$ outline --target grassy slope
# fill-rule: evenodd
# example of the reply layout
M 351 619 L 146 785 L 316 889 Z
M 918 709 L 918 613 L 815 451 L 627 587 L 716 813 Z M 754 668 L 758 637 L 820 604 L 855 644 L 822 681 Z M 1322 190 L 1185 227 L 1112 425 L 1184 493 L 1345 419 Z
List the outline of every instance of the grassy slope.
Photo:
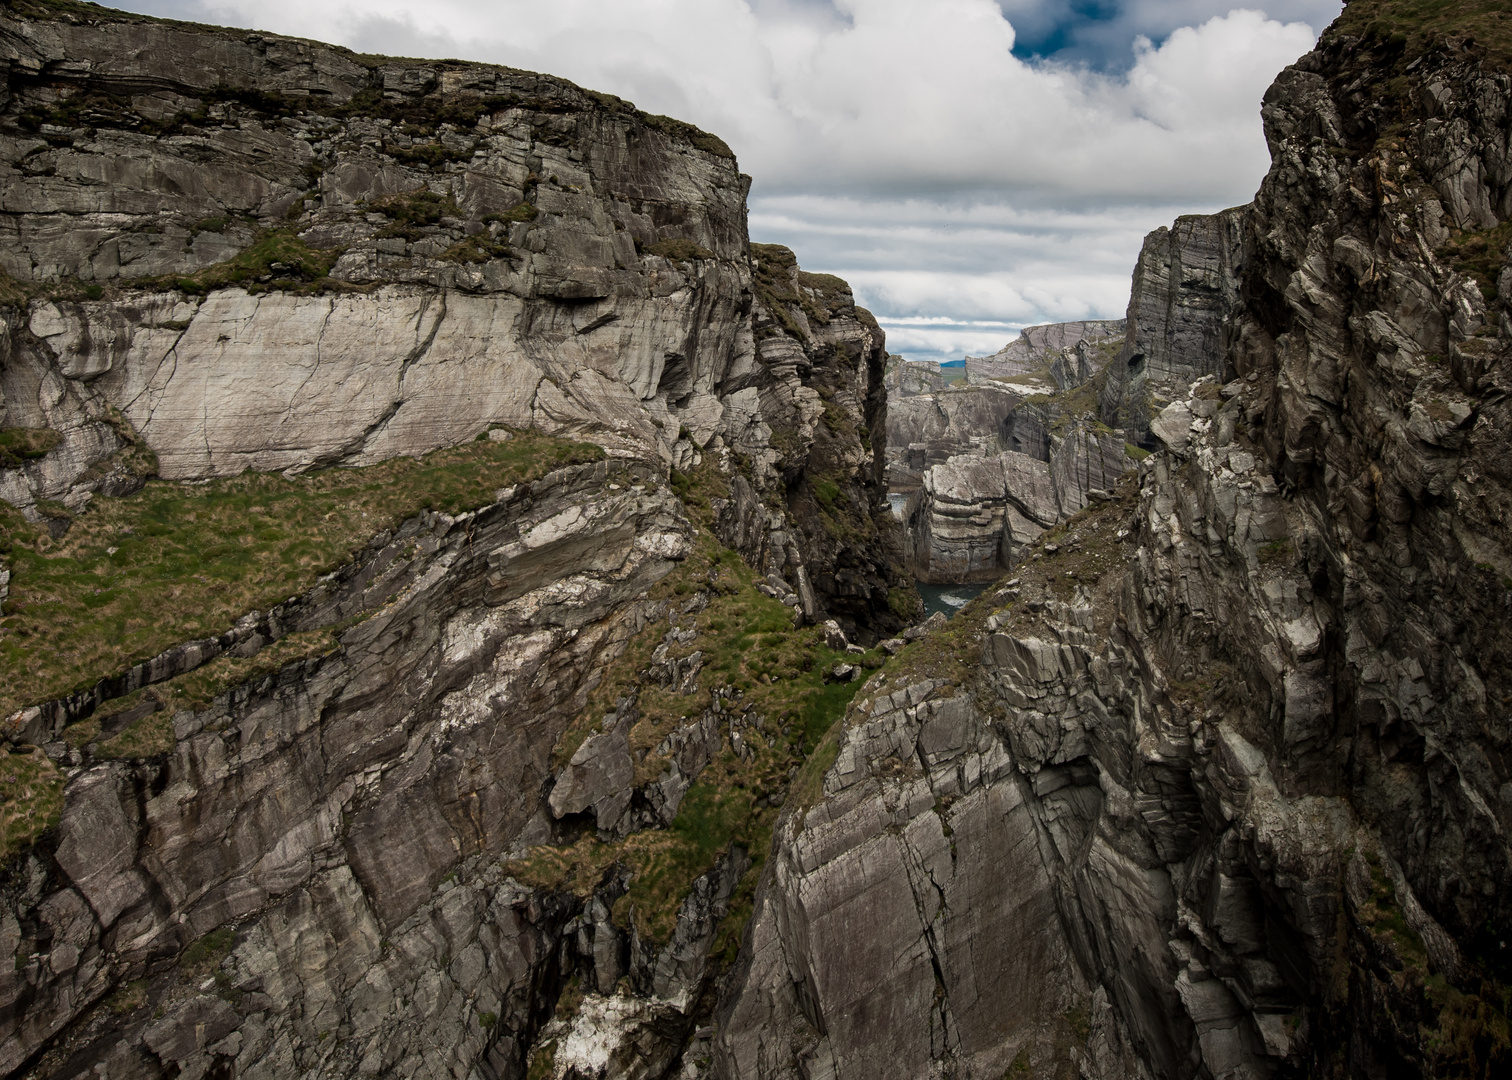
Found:
M 667 766 L 653 750 L 678 724 L 697 718 L 711 703 L 713 690 L 729 688 L 739 693 L 726 707 L 747 719 L 741 734 L 752 754 L 744 760 L 731 750 L 726 724 L 723 750 L 689 790 L 670 829 L 645 831 L 608 844 L 590 836 L 567 848 L 539 847 L 509 865 L 510 872 L 523 883 L 589 894 L 612 864 L 631 870 L 630 890 L 615 906 L 615 917 L 625 927 L 633 917 L 641 937 L 664 942 L 676 924 L 677 911 L 692 883 L 736 843 L 750 853 L 754 864 L 742 880 L 714 951 L 732 957 L 747 916 L 790 774 L 800 767 L 842 715 L 862 682 L 826 682 L 825 675 L 839 660 L 857 660 L 827 648 L 819 627 L 793 628 L 791 609 L 755 590 L 756 574 L 732 551 L 721 546 L 709 530 L 708 496 L 722 493 L 723 480 L 708 468 L 674 480 L 700 530 L 694 555 L 652 591 L 652 597 L 681 603 L 703 590 L 710 599 L 704 610 L 679 618 L 679 627 L 697 626 L 697 637 L 668 651 L 671 658 L 702 651 L 706 659 L 694 693 L 685 695 L 641 678 L 671 624 L 663 619 L 646 628 L 610 668 L 588 705 L 557 746 L 555 761 L 561 766 L 622 696 L 637 691 L 641 717 L 630 733 L 639 783 L 656 779 Z M 881 664 L 879 653 L 860 658 L 865 667 Z
M 1504 0 L 1350 0 L 1339 17 L 1324 35 L 1325 43 L 1331 36 L 1346 35 L 1380 43 L 1404 55 L 1415 56 L 1446 45 L 1463 47 L 1468 39 L 1472 53 L 1500 71 L 1512 70 L 1512 12 Z
M 44 526 L 28 524 L 14 508 L 0 504 L 0 543 L 13 575 L 0 635 L 0 665 L 8 675 L 0 689 L 0 717 L 84 687 L 181 642 L 222 633 L 241 615 L 273 605 L 313 587 L 318 577 L 344 564 L 376 534 L 425 508 L 453 513 L 487 504 L 498 489 L 568 464 L 601 458 L 600 449 L 527 432 L 505 442 L 479 441 L 414 459 L 400 458 L 363 469 L 328 469 L 292 479 L 254 472 L 202 485 L 152 481 L 138 494 L 122 499 L 96 498 L 60 541 L 50 538 Z

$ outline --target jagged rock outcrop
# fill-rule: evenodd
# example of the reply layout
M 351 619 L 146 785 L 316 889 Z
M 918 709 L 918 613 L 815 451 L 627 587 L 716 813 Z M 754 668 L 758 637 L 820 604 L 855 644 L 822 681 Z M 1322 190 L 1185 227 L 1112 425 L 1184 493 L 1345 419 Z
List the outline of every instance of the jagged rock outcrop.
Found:
M 925 471 L 960 454 L 992 454 L 1011 447 L 1012 434 L 1006 428 L 1025 395 L 1019 389 L 1000 384 L 980 387 L 962 386 L 914 396 L 890 399 L 888 407 L 887 430 L 887 490 L 904 493 L 916 490 Z
M 1099 412 L 1105 424 L 1135 432 L 1134 441 L 1141 441 L 1152 414 L 1169 401 L 1182 397 L 1188 384 L 1204 375 L 1223 375 L 1223 324 L 1237 302 L 1245 255 L 1242 234 L 1246 206 L 1210 215 L 1184 215 L 1170 229 L 1160 228 L 1146 236 L 1133 275 L 1124 342 L 1099 391 Z
M 150 474 L 183 481 L 242 472 L 358 465 L 462 442 L 496 424 L 540 428 L 689 469 L 709 450 L 739 454 L 774 512 L 798 516 L 793 552 L 775 565 L 791 578 L 807 560 L 820 600 L 853 627 L 897 628 L 885 593 L 905 583 L 873 524 L 882 451 L 865 433 L 885 429 L 884 336 L 839 279 L 767 296 L 748 262 L 744 199 L 749 182 L 718 138 L 554 78 L 482 65 L 381 60 L 295 39 L 147 20 L 86 5 L 62 6 L 48 19 L 9 17 L 0 25 L 0 54 L 6 61 L 5 268 L 28 298 L 0 313 L 0 427 L 55 430 L 59 445 L 22 467 L 0 470 L 0 496 L 36 519 L 42 499 L 77 510 L 95 493 L 126 494 Z M 855 544 L 834 543 L 797 481 L 812 466 L 847 489 L 839 514 L 862 535 Z
M 1121 435 L 1099 432 L 1084 425 L 1073 425 L 1062 434 L 1047 437 L 1047 460 L 1012 450 L 992 456 L 960 455 L 929 469 L 904 508 L 907 564 L 919 580 L 942 583 L 991 581 L 1018 563 L 1024 551 L 1045 532 L 1111 491 L 1130 464 Z
M 1180 396 L 1195 379 L 1224 370 L 1222 327 L 1237 301 L 1243 255 L 1240 237 L 1244 207 L 1213 215 L 1189 215 L 1147 235 L 1135 270 L 1126 320 L 1035 326 L 991 358 L 967 358 L 968 379 L 986 389 L 1004 378 L 1040 374 L 1048 385 L 1021 385 L 1017 390 L 1052 394 L 1052 402 L 1018 404 L 990 430 L 985 419 L 963 409 L 964 419 L 926 442 L 927 412 L 921 405 L 895 406 L 890 431 L 890 491 L 921 492 L 905 512 L 909 567 L 927 581 L 980 580 L 1012 566 L 1017 548 L 1086 504 L 1088 490 L 1103 491 L 1124 467 L 1123 443 L 1148 444 L 1151 411 Z M 1038 519 L 1031 510 L 1032 495 L 1002 488 L 998 471 L 967 462 L 930 482 L 924 471 L 960 453 L 992 454 L 1003 450 L 1034 457 L 1056 469 L 1065 512 Z M 1102 423 L 1076 425 L 1066 437 L 1048 434 L 1065 416 L 1088 417 Z M 1088 386 L 1092 401 L 1053 401 L 1054 395 Z M 1021 462 L 1005 474 L 1010 479 L 1025 472 Z M 980 491 L 971 488 L 973 477 L 984 482 Z
M 915 604 L 899 555 L 901 538 L 884 496 L 889 405 L 885 381 L 885 337 L 870 312 L 856 306 L 849 286 L 834 276 L 801 272 L 792 251 L 776 245 L 752 245 L 754 297 L 750 314 L 757 371 L 730 378 L 726 425 L 731 435 L 716 447 L 741 465 L 742 477 L 732 482 L 731 498 L 716 508 L 718 535 L 754 568 L 785 579 L 802 599 L 806 618 L 821 622 L 825 610 L 840 622 L 849 635 L 870 644 L 902 626 L 892 592 L 904 593 L 903 611 Z
M 987 357 L 964 357 L 967 382 L 975 383 L 985 380 L 1032 373 L 1053 363 L 1066 351 L 1084 343 L 1095 344 L 1107 339 L 1125 335 L 1125 319 L 1060 323 L 1026 327 L 1020 335 L 998 352 Z
M 1038 356 L 1036 370 L 1041 379 L 1007 383 L 989 377 L 979 384 L 893 402 L 889 412 L 888 491 L 910 495 L 903 509 L 906 566 L 919 580 L 942 583 L 990 580 L 1015 563 L 1019 551 L 1052 526 L 1086 506 L 1089 499 L 1110 489 L 1127 466 L 1124 434 L 1098 424 L 1092 414 L 1095 389 L 1106 379 L 1106 368 L 1121 344 L 1122 321 L 1031 328 L 1041 346 L 1069 340 L 1072 344 Z
M 626 749 L 634 696 L 564 763 L 551 754 L 629 638 L 689 605 L 646 595 L 694 546 L 688 504 L 797 602 L 798 622 L 834 618 L 861 642 L 891 635 L 916 606 L 882 494 L 886 413 L 884 335 L 839 279 L 802 273 L 790 251 L 747 245 L 743 176 L 718 138 L 554 78 L 476 64 L 388 61 L 271 35 L 178 24 L 64 2 L 8 9 L 0 20 L 7 83 L 0 119 L 4 291 L 0 338 L 0 428 L 38 438 L 0 459 L 0 498 L 61 532 L 95 500 L 132 494 L 150 478 L 184 481 L 362 465 L 528 427 L 598 442 L 611 458 L 510 487 L 476 512 L 413 517 L 309 592 L 54 701 L 37 701 L 8 719 L 8 739 L 38 743 L 63 777 L 61 822 L 6 866 L 0 936 L 17 961 L 0 980 L 0 1074 L 521 1076 L 569 973 L 590 985 L 583 1017 L 620 1010 L 624 1047 L 654 1073 L 681 1052 L 697 1007 L 707 1010 L 709 953 L 750 857 L 734 845 L 692 882 L 666 940 L 651 941 L 608 915 L 628 884 L 619 870 L 580 893 L 522 885 L 499 862 L 531 845 L 665 828 L 709 761 L 739 749 L 743 716 L 715 707 L 650 750 L 666 772 L 638 777 L 648 748 Z M 116 760 L 60 733 L 119 695 L 321 629 L 333 647 L 174 714 L 163 747 Z M 730 499 L 684 502 L 698 466 L 730 486 Z M 662 675 L 693 687 L 697 658 L 679 657 Z
M 1508 600 L 1507 360 L 1512 341 L 1504 220 L 1512 209 L 1505 135 L 1512 95 L 1497 27 L 1459 11 L 1420 24 L 1389 5 L 1355 0 L 1314 51 L 1275 80 L 1263 110 L 1274 166 L 1240 223 L 1241 269 L 1216 371 L 1153 418 L 1160 449 L 1113 501 L 1096 506 L 1020 566 L 1018 580 L 983 598 L 868 684 L 840 730 L 808 804 L 789 807 L 749 932 L 750 954 L 727 996 L 717 1048 L 724 1076 L 989 1074 L 1064 1064 L 1085 1076 L 1500 1075 L 1512 1060 L 1506 1025 L 1512 808 L 1506 797 Z M 834 941 L 859 911 L 900 929 L 876 970 Z M 990 903 L 1012 912 L 1054 909 L 1056 918 L 978 920 L 973 878 L 996 866 Z M 1057 1048 L 1043 1018 L 1065 1002 L 1085 1021 Z M 995 956 L 1016 977 L 984 986 L 976 956 Z M 1045 987 L 1045 1002 L 1022 1002 L 1024 984 Z
M 946 389 L 946 380 L 938 361 L 913 361 L 890 355 L 887 362 L 886 381 L 890 398 L 896 399 L 937 392 Z

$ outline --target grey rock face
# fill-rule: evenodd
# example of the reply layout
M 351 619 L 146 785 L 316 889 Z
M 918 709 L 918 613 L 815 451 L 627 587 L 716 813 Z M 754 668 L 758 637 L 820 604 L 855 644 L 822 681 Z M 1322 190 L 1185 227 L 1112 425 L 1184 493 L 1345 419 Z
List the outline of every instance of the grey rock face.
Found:
M 1506 367 L 1512 323 L 1461 245 L 1512 210 L 1504 137 L 1512 80 L 1481 67 L 1469 45 L 1398 61 L 1389 44 L 1333 32 L 1268 92 L 1264 112 L 1274 163 L 1252 209 L 1237 215 L 1240 271 L 1214 368 L 1151 418 L 1160 451 L 1139 466 L 1138 487 L 1095 507 L 968 624 L 950 624 L 963 674 L 942 685 L 918 665 L 873 677 L 845 720 L 816 805 L 790 808 L 759 897 L 746 964 L 728 994 L 717 1046 L 724 1076 L 994 1074 L 1002 1059 L 980 1056 L 954 1006 L 968 984 L 951 976 L 961 955 L 1073 956 L 1066 968 L 1030 974 L 1051 998 L 1095 985 L 1088 1013 L 1110 1020 L 1066 1058 L 1085 1076 L 1425 1075 L 1506 1068 L 1508 1051 L 1482 1023 L 1498 1025 L 1507 972 L 1497 944 L 1508 932 L 1509 817 L 1503 768 L 1508 534 L 1506 522 Z M 1056 917 L 997 921 L 1001 942 L 981 943 L 975 906 L 948 902 L 964 860 L 929 862 L 928 837 L 975 800 L 1002 800 L 990 861 L 1008 868 L 995 892 L 1030 906 L 1047 880 Z M 880 971 L 836 941 L 849 911 L 903 923 Z M 1036 1015 L 1011 987 L 978 984 L 1007 1017 Z M 1474 1029 L 1483 1041 L 1474 1058 L 1442 1033 Z M 1009 851 L 1018 813 L 1035 822 L 1033 840 Z M 901 944 L 912 940 L 934 960 L 929 980 Z M 825 965 L 839 965 L 852 979 L 827 981 Z M 1467 1008 L 1487 1019 L 1459 1029 Z
M 488 65 L 357 60 L 340 49 L 268 35 L 171 24 L 83 6 L 40 20 L 7 14 L 0 24 L 8 91 L 0 150 L 4 270 L 38 295 L 0 313 L 0 426 L 52 428 L 62 439 L 46 457 L 0 472 L 0 497 L 35 519 L 38 499 L 81 509 L 94 494 L 123 495 L 149 474 L 177 480 L 363 464 L 458 444 L 498 425 L 541 428 L 686 471 L 712 452 L 748 460 L 756 495 L 788 490 L 806 468 L 844 479 L 856 542 L 835 542 L 802 492 L 770 531 L 786 541 L 754 544 L 754 564 L 811 583 L 810 618 L 829 612 L 870 633 L 898 628 L 886 592 L 903 586 L 892 522 L 872 523 L 880 478 L 885 410 L 883 333 L 836 278 L 815 290 L 789 253 L 776 297 L 748 258 L 743 177 L 727 147 L 712 135 L 557 79 Z
M 1160 228 L 1146 236 L 1133 275 L 1124 342 L 1099 393 L 1100 418 L 1110 426 L 1140 433 L 1148 426 L 1152 408 L 1183 395 L 1186 385 L 1205 375 L 1222 376 L 1225 370 L 1224 319 L 1237 305 L 1245 255 L 1242 233 L 1246 207 L 1235 207 L 1213 215 L 1188 215 L 1178 218 L 1170 229 Z
M 946 382 L 939 363 L 934 361 L 910 361 L 901 357 L 889 356 L 887 364 L 887 385 L 890 396 L 896 399 L 937 392 L 945 390 Z
M 0 1051 L 9 1070 L 109 990 L 151 971 L 145 993 L 166 1015 L 143 1009 L 121 1051 L 140 1044 L 165 1066 L 235 1068 L 239 1075 L 291 1075 L 372 1066 L 425 1076 L 419 1057 L 438 1040 L 452 1048 L 436 1074 L 477 1061 L 498 1036 L 479 1027 L 480 1012 L 526 1026 L 540 957 L 531 955 L 532 918 L 515 911 L 530 895 L 501 881 L 498 854 L 545 829 L 547 760 L 557 736 L 578 710 L 593 671 L 658 610 L 637 597 L 689 551 L 690 529 L 678 503 L 647 468 L 604 464 L 567 469 L 463 518 L 429 515 L 406 524 L 375 561 L 382 573 L 352 575 L 340 594 L 307 603 L 308 620 L 284 631 L 336 621 L 353 609 L 369 616 L 342 635 L 338 653 L 293 665 L 219 698 L 210 709 L 173 717 L 178 747 L 162 765 L 92 764 L 70 779 L 53 870 L 31 858 L 31 891 L 12 900 L 7 917 L 34 951 L 67 947 L 69 960 L 6 976 L 3 991 L 11 1016 Z M 232 935 L 232 999 L 180 997 L 194 982 L 152 962 L 229 923 Z M 47 911 L 74 910 L 65 941 L 48 930 Z M 590 774 L 575 793 L 584 805 L 603 801 Z M 436 920 L 461 921 L 440 940 L 422 946 Z M 613 772 L 612 753 L 600 753 L 582 771 Z M 317 1037 L 338 1028 L 348 1033 L 335 1045 Z M 71 1036 L 81 1048 L 91 1043 L 88 1028 Z
M 918 488 L 926 471 L 960 454 L 989 454 L 1016 447 L 1003 445 L 1012 438 L 1006 427 L 1025 395 L 1018 389 L 995 385 L 980 387 L 961 386 L 937 392 L 893 399 L 889 402 L 887 426 L 887 479 L 889 491 L 908 493 Z
M 922 581 L 949 582 L 991 581 L 1016 564 L 1024 550 L 1048 529 L 1084 508 L 1094 495 L 1111 491 L 1130 464 L 1122 437 L 1076 424 L 1060 435 L 1049 438 L 1048 462 L 1014 450 L 988 457 L 960 455 L 930 469 L 904 509 L 907 564 Z
M 998 352 L 987 357 L 965 357 L 967 381 L 997 378 L 1031 373 L 1056 361 L 1066 351 L 1082 343 L 1094 343 L 1125 335 L 1125 319 L 1060 323 L 1026 327 L 1019 336 Z
M 810 280 L 788 252 L 776 293 L 748 255 L 742 175 L 716 138 L 547 77 L 477 65 L 358 62 L 341 50 L 264 35 L 164 24 L 80 5 L 50 19 L 0 18 L 9 92 L 0 121 L 6 269 L 33 297 L 0 312 L 0 427 L 50 427 L 61 439 L 46 456 L 0 472 L 0 496 L 34 517 L 43 498 L 80 510 L 155 475 L 178 480 L 361 464 L 457 443 L 501 425 L 535 427 L 604 444 L 612 463 L 555 473 L 469 515 L 419 515 L 310 592 L 22 716 L 13 734 L 68 753 L 57 732 L 101 701 L 286 636 L 356 618 L 337 651 L 232 689 L 207 710 L 172 717 L 178 746 L 168 758 L 129 765 L 86 762 L 70 773 L 59 830 L 14 865 L 0 935 L 23 964 L 0 974 L 0 1074 L 33 1060 L 50 1076 L 94 1070 L 113 1076 L 519 1075 L 569 969 L 608 996 L 628 977 L 646 1024 L 625 1026 L 626 1041 L 657 1070 L 680 1051 L 707 982 L 707 955 L 749 857 L 734 850 L 693 887 L 666 946 L 627 937 L 607 915 L 626 883 L 607 879 L 587 898 L 528 890 L 502 873 L 501 856 L 593 826 L 610 836 L 671 823 L 688 788 L 723 746 L 717 707 L 666 738 L 667 773 L 634 787 L 621 725 L 590 738 L 565 769 L 552 769 L 551 749 L 627 639 L 668 610 L 644 595 L 688 551 L 692 531 L 667 476 L 712 459 L 734 483 L 733 543 L 780 582 L 806 620 L 834 617 L 864 641 L 901 627 L 887 590 L 903 586 L 895 533 L 878 529 L 886 409 L 883 334 L 837 279 Z M 270 237 L 320 262 L 315 271 L 257 255 Z M 844 486 L 824 510 L 847 528 L 826 527 L 810 475 Z M 667 678 L 694 687 L 699 667 L 688 657 Z M 94 175 L 107 177 L 110 204 L 85 196 Z

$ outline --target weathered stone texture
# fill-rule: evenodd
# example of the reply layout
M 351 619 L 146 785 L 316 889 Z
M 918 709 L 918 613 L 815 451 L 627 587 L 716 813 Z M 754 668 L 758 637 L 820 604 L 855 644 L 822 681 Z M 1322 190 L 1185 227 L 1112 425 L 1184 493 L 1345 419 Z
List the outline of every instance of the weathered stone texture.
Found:
M 966 378 L 969 382 L 1032 373 L 1051 364 L 1065 352 L 1084 342 L 1091 343 L 1123 336 L 1125 332 L 1125 319 L 1070 322 L 1027 327 L 1007 346 L 988 357 L 965 357 Z
M 1159 452 L 1141 465 L 1135 487 L 1068 528 L 1059 556 L 1044 546 L 1017 582 L 949 631 L 966 674 L 943 687 L 920 665 L 905 677 L 875 676 L 848 714 L 816 805 L 790 807 L 759 898 L 744 968 L 728 994 L 717 1044 L 723 1076 L 993 1076 L 1001 1060 L 971 1059 L 964 1033 L 951 1041 L 957 989 L 943 943 L 975 931 L 974 908 L 911 898 L 888 846 L 901 847 L 972 802 L 995 794 L 1010 809 L 995 830 L 1001 889 L 1027 899 L 1050 880 L 1056 920 L 998 922 L 1009 954 L 1075 957 L 1033 973 L 1048 996 L 1096 987 L 1088 1014 L 1112 1016 L 1073 1059 L 1082 1076 L 1495 1075 L 1510 1063 L 1502 1036 L 1512 823 L 1507 763 L 1509 506 L 1506 252 L 1467 258 L 1512 208 L 1505 130 L 1512 80 L 1483 66 L 1469 40 L 1410 59 L 1384 37 L 1363 40 L 1335 31 L 1270 88 L 1263 110 L 1274 163 L 1253 207 L 1202 226 L 1227 230 L 1197 273 L 1154 251 L 1167 335 L 1131 339 L 1182 379 L 1205 375 L 1150 419 Z M 852 1008 L 871 970 L 821 933 L 848 909 L 913 923 L 936 957 L 938 989 L 927 1001 L 900 940 L 881 975 L 910 1006 L 872 1028 L 873 1010 Z M 1170 348 L 1185 340 L 1212 363 L 1180 373 Z M 822 982 L 813 955 L 854 973 L 849 987 Z M 950 716 L 987 718 L 927 738 L 942 704 Z M 1036 822 L 1036 845 L 1014 848 L 1014 813 Z M 938 897 L 953 879 L 919 856 Z M 1004 1011 L 1028 1018 L 1007 987 L 992 988 Z M 1095 583 L 1083 574 L 1090 554 L 1108 561 Z

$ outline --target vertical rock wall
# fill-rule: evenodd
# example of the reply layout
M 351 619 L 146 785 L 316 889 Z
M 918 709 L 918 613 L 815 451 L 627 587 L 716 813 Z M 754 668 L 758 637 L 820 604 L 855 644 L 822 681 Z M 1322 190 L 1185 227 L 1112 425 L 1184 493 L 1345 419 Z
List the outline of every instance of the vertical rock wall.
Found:
M 1274 163 L 1251 209 L 1226 215 L 1237 287 L 1195 293 L 1231 305 L 1208 374 L 1151 418 L 1157 452 L 1111 500 L 1072 520 L 1058 543 L 872 680 L 845 721 L 810 802 L 791 806 L 749 935 L 750 957 L 727 997 L 718 1061 L 727 1076 L 993 1074 L 1075 1068 L 1082 1076 L 1501 1075 L 1512 1063 L 1507 1021 L 1511 805 L 1507 802 L 1507 503 L 1508 219 L 1512 196 L 1506 135 L 1512 92 L 1496 23 L 1440 25 L 1419 9 L 1357 0 L 1310 54 L 1275 80 L 1263 110 Z M 958 904 L 982 864 L 994 868 L 990 903 L 1028 912 L 1049 892 L 1056 918 L 978 918 L 980 900 Z M 890 927 L 878 970 L 840 943 L 860 911 Z M 1007 985 L 987 985 L 965 958 L 1000 957 L 985 970 L 1016 973 Z M 983 997 L 1011 1022 L 978 1042 Z M 1175 326 L 1216 326 L 1212 306 Z M 994 846 L 984 861 L 965 858 L 985 834 Z M 1023 979 L 1044 990 L 1032 1004 L 1016 995 Z M 981 806 L 995 805 L 990 829 L 978 831 Z

